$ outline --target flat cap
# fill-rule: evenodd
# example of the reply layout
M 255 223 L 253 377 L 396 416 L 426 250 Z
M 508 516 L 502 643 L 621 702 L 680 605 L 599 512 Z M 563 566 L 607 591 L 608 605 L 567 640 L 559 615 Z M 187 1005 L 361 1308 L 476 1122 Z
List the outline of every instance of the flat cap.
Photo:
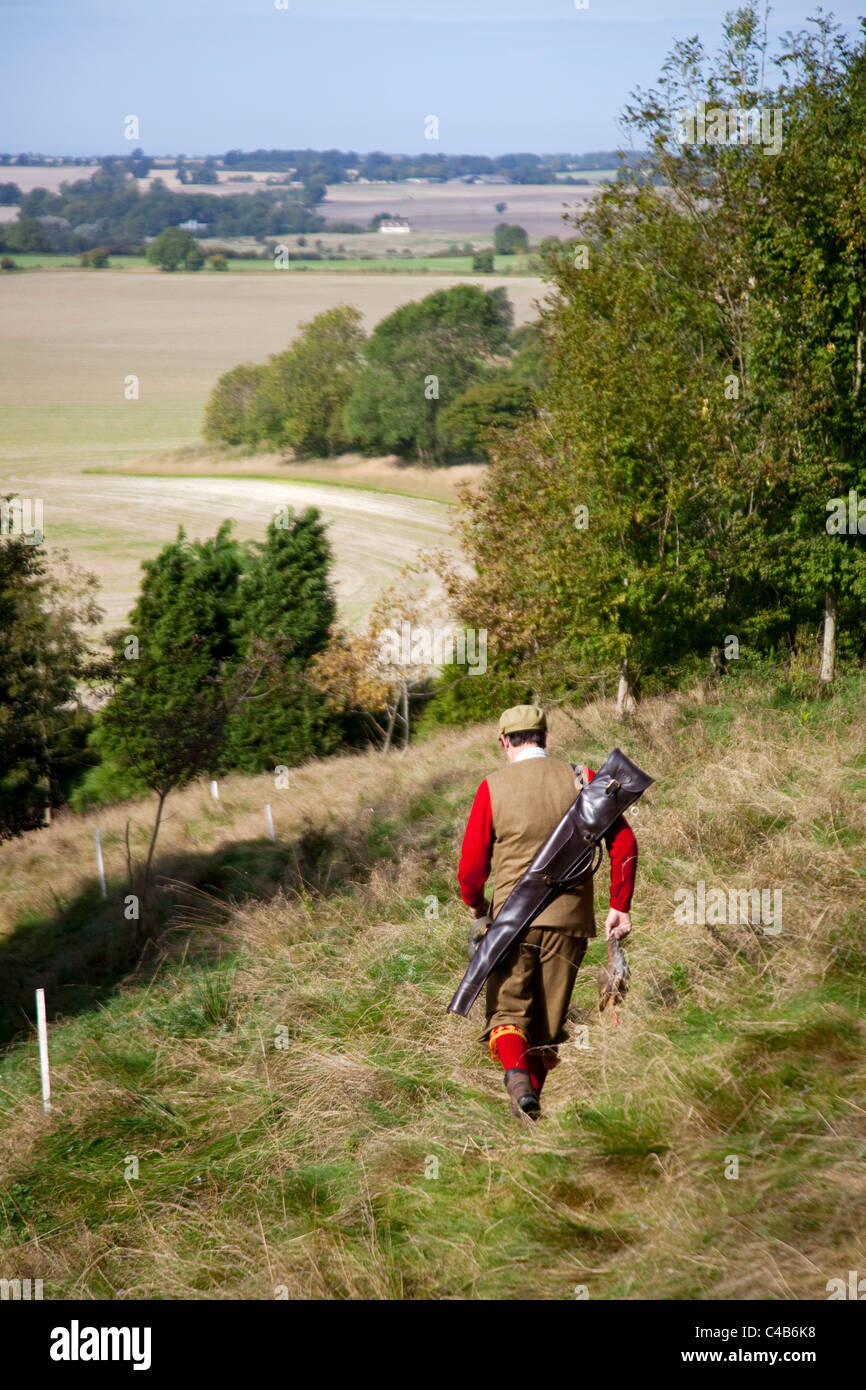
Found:
M 547 725 L 545 713 L 540 707 L 533 705 L 522 705 L 506 709 L 499 718 L 499 733 L 507 735 L 511 733 L 535 730 L 546 731 Z

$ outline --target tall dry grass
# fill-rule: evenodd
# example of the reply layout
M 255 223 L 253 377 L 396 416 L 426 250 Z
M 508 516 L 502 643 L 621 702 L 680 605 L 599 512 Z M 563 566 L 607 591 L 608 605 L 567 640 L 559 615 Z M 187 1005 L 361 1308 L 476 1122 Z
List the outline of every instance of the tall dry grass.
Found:
M 596 1013 L 594 969 L 604 950 L 597 940 L 576 984 L 571 1026 L 588 1025 L 590 1047 L 568 1046 L 545 1091 L 545 1119 L 534 1129 L 511 1120 L 498 1074 L 475 1039 L 481 1020 L 462 1021 L 444 1011 L 464 964 L 465 914 L 454 894 L 455 858 L 472 791 L 497 758 L 492 726 L 437 734 L 404 755 L 341 757 L 298 770 L 280 801 L 263 779 L 226 778 L 218 805 L 198 786 L 175 797 L 166 827 L 164 868 L 180 875 L 190 848 L 217 859 L 263 837 L 262 802 L 274 802 L 279 841 L 296 849 L 279 885 L 229 904 L 206 889 L 179 900 L 162 955 L 99 1004 L 52 1028 L 56 1114 L 42 1115 L 32 1041 L 10 1049 L 0 1070 L 0 1236 L 4 1273 L 44 1278 L 47 1296 L 241 1298 L 572 1298 L 585 1285 L 591 1298 L 825 1298 L 826 1280 L 866 1268 L 861 985 L 865 960 L 856 892 L 863 877 L 864 724 L 861 683 L 849 682 L 831 702 L 790 702 L 744 682 L 728 693 L 648 700 L 625 729 L 603 702 L 555 716 L 552 749 L 596 764 L 615 741 L 658 779 L 633 819 L 642 854 L 629 951 L 634 983 L 618 1027 Z M 110 875 L 116 873 L 127 814 L 142 834 L 151 808 L 141 805 L 58 824 L 5 852 L 4 886 L 49 909 L 48 875 L 59 898 L 80 894 L 88 874 L 93 822 L 103 825 Z M 673 894 L 702 880 L 715 887 L 783 889 L 782 931 L 725 923 L 711 929 L 676 925 Z

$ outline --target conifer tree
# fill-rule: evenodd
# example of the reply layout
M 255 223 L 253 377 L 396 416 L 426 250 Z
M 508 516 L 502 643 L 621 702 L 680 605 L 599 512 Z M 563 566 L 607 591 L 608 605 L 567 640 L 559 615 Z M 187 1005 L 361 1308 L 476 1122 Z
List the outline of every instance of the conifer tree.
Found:
M 83 632 L 101 616 L 94 598 L 96 582 L 93 577 L 65 571 L 60 559 L 50 571 L 42 547 L 14 535 L 0 540 L 0 839 L 11 838 L 43 825 L 52 810 L 63 803 L 69 782 L 87 766 L 88 759 L 83 750 L 89 719 L 78 699 L 79 686 L 92 670 L 93 658 Z
M 317 509 L 309 508 L 298 516 L 285 507 L 270 524 L 265 544 L 250 547 L 241 589 L 235 632 L 240 660 L 250 660 L 256 644 L 267 652 L 272 666 L 267 681 L 254 698 L 237 710 L 232 720 L 227 751 L 231 764 L 248 772 L 293 765 L 312 753 L 330 752 L 339 742 L 339 725 L 325 696 L 310 682 L 307 672 L 313 656 L 325 647 L 337 608 L 330 582 L 332 551 Z
M 202 775 L 215 775 L 225 767 L 225 728 L 230 715 L 255 690 L 267 663 L 260 649 L 250 650 L 240 659 L 234 634 L 241 556 L 227 521 L 212 542 L 189 542 L 182 531 L 153 561 L 145 562 L 142 586 L 127 628 L 114 635 L 112 664 L 113 694 L 101 717 L 100 739 L 103 749 L 123 768 L 129 768 L 157 797 L 157 810 L 142 877 L 143 923 L 146 917 L 150 873 L 166 796 Z

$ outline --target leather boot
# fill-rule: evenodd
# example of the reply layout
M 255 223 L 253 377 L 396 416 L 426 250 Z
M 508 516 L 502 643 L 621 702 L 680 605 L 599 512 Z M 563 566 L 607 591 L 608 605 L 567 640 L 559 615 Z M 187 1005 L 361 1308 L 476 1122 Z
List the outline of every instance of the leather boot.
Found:
M 527 1070 L 515 1067 L 505 1071 L 504 1082 L 511 1104 L 512 1113 L 516 1116 L 537 1119 L 541 1112 L 538 1095 L 531 1083 L 530 1075 Z

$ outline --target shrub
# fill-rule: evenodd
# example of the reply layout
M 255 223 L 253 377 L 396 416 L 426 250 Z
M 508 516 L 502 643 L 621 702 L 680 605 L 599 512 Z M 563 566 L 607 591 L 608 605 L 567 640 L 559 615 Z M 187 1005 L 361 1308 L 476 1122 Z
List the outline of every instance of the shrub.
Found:
M 531 685 L 518 681 L 505 671 L 498 670 L 495 665 L 489 667 L 482 678 L 471 675 L 464 666 L 449 663 L 435 680 L 432 697 L 425 708 L 418 725 L 418 733 L 425 734 L 441 726 L 462 726 L 496 717 L 504 708 L 533 702 L 534 696 Z
M 78 258 L 79 263 L 82 267 L 98 269 L 110 267 L 109 256 L 109 248 L 102 246 L 90 250 L 79 253 Z
M 174 271 L 182 266 L 189 270 L 199 270 L 204 263 L 204 255 L 200 247 L 188 230 L 180 227 L 167 227 L 147 248 L 147 260 L 164 271 Z
M 132 769 L 119 767 L 108 758 L 90 768 L 69 796 L 70 807 L 75 812 L 81 814 L 97 807 L 111 805 L 146 796 L 148 790 L 145 784 L 137 777 Z
M 514 429 L 520 420 L 531 414 L 533 409 L 532 389 L 524 382 L 499 377 L 472 387 L 442 410 L 439 420 L 439 439 L 446 453 L 456 457 L 487 458 L 486 436 L 491 428 Z

